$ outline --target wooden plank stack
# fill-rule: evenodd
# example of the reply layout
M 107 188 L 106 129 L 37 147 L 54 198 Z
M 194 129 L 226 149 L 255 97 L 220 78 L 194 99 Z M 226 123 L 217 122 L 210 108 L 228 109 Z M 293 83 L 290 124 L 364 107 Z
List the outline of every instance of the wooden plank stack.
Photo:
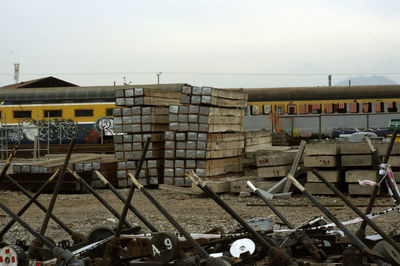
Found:
M 169 130 L 165 134 L 165 145 L 164 184 L 180 186 L 188 186 L 192 183 L 185 176 L 186 170 L 193 169 L 197 175 L 205 179 L 217 178 L 232 173 L 239 173 L 243 170 L 241 158 L 244 152 L 244 142 L 243 125 L 244 109 L 247 104 L 247 94 L 238 90 L 228 90 L 205 87 L 183 86 L 179 105 L 169 105 Z
M 165 131 L 169 129 L 169 105 L 175 105 L 180 103 L 180 91 L 172 91 L 156 89 L 140 88 L 127 88 L 129 89 L 116 90 L 116 105 L 121 107 L 113 109 L 114 123 L 114 133 L 115 156 L 119 161 L 117 175 L 119 187 L 127 187 L 130 183 L 126 176 L 128 172 L 135 173 L 139 159 L 140 160 L 147 138 L 151 137 L 151 142 L 146 154 L 146 158 L 139 176 L 139 181 L 145 185 L 157 185 L 163 183 L 163 173 L 165 138 Z
M 339 143 L 335 142 L 318 142 L 312 143 L 313 142 L 306 144 L 304 154 L 305 154 L 304 161 L 304 166 L 307 167 L 314 168 L 317 170 L 333 184 L 340 190 L 341 177 L 341 173 L 338 167 L 340 166 L 339 149 Z M 307 173 L 307 182 L 305 186 L 308 191 L 313 194 L 322 195 L 331 195 L 334 193 L 323 183 L 309 170 Z

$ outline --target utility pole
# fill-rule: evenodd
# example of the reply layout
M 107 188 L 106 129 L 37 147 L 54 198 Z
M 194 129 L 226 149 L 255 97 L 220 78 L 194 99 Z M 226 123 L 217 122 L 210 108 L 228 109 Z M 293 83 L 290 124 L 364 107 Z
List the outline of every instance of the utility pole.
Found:
M 160 84 L 160 76 L 162 73 L 163 72 L 158 72 L 156 73 L 157 77 L 157 84 Z
M 328 86 L 331 87 L 332 85 L 332 75 L 328 75 Z
M 14 63 L 14 79 L 15 83 L 18 83 L 19 81 L 19 75 L 20 63 Z

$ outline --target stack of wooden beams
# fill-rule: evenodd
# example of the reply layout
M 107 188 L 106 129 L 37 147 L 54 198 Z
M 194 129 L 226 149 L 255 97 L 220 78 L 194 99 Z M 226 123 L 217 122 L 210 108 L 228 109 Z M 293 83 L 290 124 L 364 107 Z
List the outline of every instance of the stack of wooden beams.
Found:
M 232 90 L 218 89 L 207 87 L 201 87 L 183 86 L 180 105 L 171 105 L 169 108 L 169 130 L 165 134 L 165 147 L 164 184 L 180 186 L 188 186 L 192 183 L 184 176 L 187 170 L 193 169 L 197 175 L 205 179 L 209 179 L 219 177 L 231 173 L 238 173 L 242 171 L 242 166 L 241 157 L 244 152 L 244 140 L 243 127 L 244 109 L 247 103 L 247 94 L 238 90 Z
M 157 185 L 163 183 L 163 171 L 165 136 L 165 131 L 169 129 L 169 105 L 175 105 L 180 103 L 180 92 L 155 89 L 137 88 L 130 88 L 115 91 L 116 99 L 116 105 L 121 107 L 113 109 L 114 123 L 114 131 L 116 134 L 114 137 L 115 155 L 119 161 L 117 175 L 119 187 L 125 187 L 130 184 L 126 176 L 128 172 L 134 173 L 143 151 L 147 138 L 152 138 L 146 155 L 146 159 L 139 175 L 139 181 L 144 185 Z
M 304 167 L 314 168 L 324 176 L 327 180 L 338 188 L 341 188 L 340 184 L 342 183 L 340 167 L 339 147 L 339 143 L 335 142 L 325 142 L 314 142 L 308 143 L 305 147 Z M 322 195 L 330 195 L 334 194 L 331 190 L 310 171 L 307 171 L 307 183 L 305 186 L 308 191 L 313 194 Z

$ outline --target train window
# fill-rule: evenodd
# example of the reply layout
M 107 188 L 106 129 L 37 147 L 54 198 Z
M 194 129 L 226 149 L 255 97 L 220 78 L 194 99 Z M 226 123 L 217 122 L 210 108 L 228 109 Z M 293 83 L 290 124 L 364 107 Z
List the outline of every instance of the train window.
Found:
M 372 104 L 370 103 L 362 103 L 362 112 L 364 113 L 368 113 L 372 111 Z
M 251 108 L 251 115 L 259 115 L 260 113 L 260 111 L 259 106 L 255 105 L 252 105 Z
M 332 103 L 328 103 L 324 105 L 325 109 L 325 113 L 333 113 L 333 104 Z
M 79 110 L 75 110 L 75 117 L 92 117 L 93 115 L 93 109 L 77 109 Z
M 389 102 L 388 105 L 388 112 L 397 112 L 397 103 L 395 102 Z
M 62 117 L 62 110 L 44 110 L 44 116 L 45 118 L 50 117 Z
M 336 108 L 336 112 L 339 113 L 345 113 L 347 112 L 346 107 L 346 103 L 337 103 L 339 104 L 335 104 Z
M 349 104 L 350 108 L 350 113 L 358 113 L 359 111 L 359 104 L 357 103 L 351 103 Z
M 268 114 L 271 113 L 272 109 L 272 106 L 268 104 L 264 104 L 266 105 L 263 105 L 263 112 L 264 114 Z
M 31 112 L 33 111 L 13 111 L 13 114 L 14 118 L 31 118 Z
M 290 104 L 288 105 L 287 106 L 287 113 L 290 114 L 297 114 L 297 106 L 294 104 Z
M 312 113 L 315 114 L 320 114 L 321 112 L 321 104 L 312 104 Z
M 307 104 L 300 104 L 299 107 L 299 113 L 302 114 L 309 114 L 310 112 L 310 106 Z
M 276 105 L 275 108 L 275 112 L 277 112 L 279 114 L 283 114 L 283 105 Z
M 106 116 L 113 116 L 113 108 L 107 108 L 106 111 Z
M 384 112 L 385 108 L 384 110 L 384 102 L 378 102 L 376 103 L 375 104 L 375 112 Z

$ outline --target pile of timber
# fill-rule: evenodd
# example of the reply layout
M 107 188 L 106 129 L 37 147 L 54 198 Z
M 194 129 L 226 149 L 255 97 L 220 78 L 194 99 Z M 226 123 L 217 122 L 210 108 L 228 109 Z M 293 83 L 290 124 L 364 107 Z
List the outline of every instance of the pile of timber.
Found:
M 144 185 L 156 185 L 164 183 L 163 174 L 165 138 L 165 131 L 169 129 L 169 106 L 179 104 L 181 95 L 180 91 L 171 91 L 158 89 L 138 88 L 130 88 L 115 91 L 117 109 L 113 108 L 114 124 L 114 133 L 115 157 L 119 160 L 117 173 L 118 187 L 127 187 L 130 183 L 127 178 L 127 173 L 130 172 L 134 173 L 142 154 L 147 139 L 151 137 L 151 142 L 148 148 L 143 166 L 138 179 Z
M 342 177 L 340 168 L 339 143 L 334 141 L 323 141 L 321 142 L 312 142 L 308 143 L 305 147 L 304 154 L 304 166 L 307 167 L 316 169 L 322 175 L 331 183 L 336 187 L 342 191 L 343 186 L 341 186 L 343 180 Z M 313 194 L 320 195 L 330 195 L 334 194 L 323 182 L 310 171 L 307 171 L 307 182 L 305 186 L 308 191 Z
M 210 179 L 220 177 L 229 174 L 242 172 L 242 156 L 244 152 L 244 138 L 243 127 L 244 109 L 247 103 L 247 94 L 238 90 L 230 90 L 205 87 L 183 86 L 179 105 L 169 105 L 169 130 L 165 134 L 165 146 L 164 183 L 169 185 L 182 186 L 191 186 L 191 181 L 185 177 L 185 171 L 194 170 L 198 176 L 204 179 Z

